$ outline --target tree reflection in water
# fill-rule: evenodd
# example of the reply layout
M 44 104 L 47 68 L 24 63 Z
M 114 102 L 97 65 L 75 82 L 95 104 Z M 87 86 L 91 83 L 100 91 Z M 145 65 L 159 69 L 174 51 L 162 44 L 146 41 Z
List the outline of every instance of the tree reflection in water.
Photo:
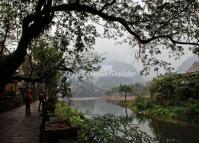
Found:
M 198 138 L 199 132 L 199 127 L 187 125 L 172 123 L 162 121 L 153 119 L 154 120 L 150 120 L 150 124 L 149 124 L 151 128 L 156 136 L 157 140 L 161 143 L 199 143 L 199 136 Z
M 92 115 L 99 115 L 99 114 L 103 115 L 109 113 L 111 113 L 118 116 L 123 117 L 124 120 L 128 120 L 130 123 L 135 124 L 143 131 L 155 138 L 160 142 L 158 143 L 199 143 L 199 126 L 194 126 L 177 123 L 170 123 L 160 120 L 153 119 L 142 115 L 139 115 L 135 114 L 128 109 L 126 109 L 117 105 L 106 101 L 100 100 L 92 100 L 88 101 L 84 100 L 85 101 L 78 101 L 76 105 L 76 100 L 74 103 L 74 107 L 78 108 L 78 110 L 84 113 L 85 113 L 89 110 Z

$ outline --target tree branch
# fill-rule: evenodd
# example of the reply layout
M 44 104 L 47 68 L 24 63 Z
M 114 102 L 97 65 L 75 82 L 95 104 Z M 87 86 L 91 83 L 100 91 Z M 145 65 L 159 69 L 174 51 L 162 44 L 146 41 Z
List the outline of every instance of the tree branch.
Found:
M 174 39 L 173 38 L 171 34 L 163 35 L 152 36 L 152 37 L 146 39 L 142 39 L 137 33 L 130 28 L 131 25 L 125 19 L 111 15 L 109 15 L 105 13 L 100 10 L 98 10 L 95 8 L 85 5 L 67 4 L 62 4 L 64 5 L 54 6 L 49 9 L 49 11 L 54 11 L 52 12 L 59 11 L 74 11 L 83 12 L 87 12 L 94 15 L 97 15 L 104 19 L 108 21 L 114 22 L 118 22 L 119 23 L 123 26 L 124 26 L 127 31 L 139 41 L 139 43 L 144 44 L 150 43 L 152 41 L 158 39 L 169 39 L 172 43 L 177 44 L 194 45 L 199 45 L 199 43 L 190 42 L 186 42 L 178 41 Z
M 116 0 L 112 0 L 112 2 L 108 2 L 108 0 L 107 0 L 103 7 L 99 10 L 101 12 L 106 8 L 114 4 L 115 2 L 116 4 Z
M 38 0 L 36 7 L 36 12 L 38 12 L 42 11 L 42 6 L 44 9 L 44 5 L 46 1 L 47 0 Z
M 5 45 L 6 40 L 9 32 L 9 27 L 11 26 L 8 25 L 5 31 L 5 34 L 2 42 L 1 43 L 1 47 L 0 56 L 3 56 Z
M 188 10 L 190 5 L 191 5 L 191 2 L 189 2 L 187 6 L 185 6 L 182 10 L 175 14 L 173 14 L 175 15 L 170 18 L 169 17 L 169 21 L 168 19 L 167 21 L 162 24 L 164 25 L 162 25 L 158 28 L 157 29 L 154 33 L 153 35 L 156 35 L 157 31 L 158 32 L 163 28 L 167 26 L 173 22 L 177 17 L 180 17 L 178 16 L 184 12 L 184 11 Z
M 28 59 L 29 57 L 29 62 L 31 69 L 31 71 L 29 75 L 29 78 L 31 78 L 33 73 L 34 67 L 33 69 L 32 56 L 31 52 L 29 56 L 27 53 Z
M 16 80 L 20 81 L 21 80 L 31 82 L 39 82 L 45 79 L 48 79 L 53 77 L 55 75 L 46 75 L 45 77 L 31 78 L 24 75 L 19 75 L 21 76 L 12 76 L 11 80 Z

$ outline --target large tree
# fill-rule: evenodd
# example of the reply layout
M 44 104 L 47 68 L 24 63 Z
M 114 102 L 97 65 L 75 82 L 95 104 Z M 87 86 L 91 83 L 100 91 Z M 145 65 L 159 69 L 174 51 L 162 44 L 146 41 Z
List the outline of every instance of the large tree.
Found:
M 166 62 L 157 60 L 154 55 L 161 53 L 161 49 L 165 48 L 169 49 L 177 54 L 181 54 L 183 51 L 184 45 L 191 45 L 196 53 L 198 51 L 199 29 L 198 31 L 199 18 L 198 11 L 199 5 L 197 0 L 175 0 L 171 1 L 165 0 L 147 0 L 143 1 L 135 0 L 0 0 L 0 23 L 1 49 L 13 43 L 16 48 L 11 54 L 6 56 L 1 53 L 0 62 L 0 93 L 4 88 L 5 84 L 10 81 L 13 74 L 16 70 L 23 62 L 29 46 L 33 40 L 35 40 L 43 33 L 50 35 L 54 32 L 57 38 L 55 39 L 60 49 L 67 50 L 69 46 L 74 45 L 76 48 L 76 52 L 80 52 L 84 49 L 91 48 L 94 44 L 95 39 L 98 35 L 95 29 L 95 23 L 103 25 L 105 29 L 104 32 L 104 36 L 109 37 L 120 37 L 124 36 L 125 41 L 128 41 L 131 46 L 139 45 L 139 49 L 137 57 L 142 59 L 142 62 L 146 65 L 150 64 L 155 65 L 165 66 Z
M 30 82 L 34 83 L 35 82 L 41 82 L 45 83 L 45 86 L 48 90 L 48 94 L 51 95 L 55 95 L 58 89 L 58 84 L 61 82 L 64 86 L 64 91 L 63 93 L 67 95 L 70 92 L 65 92 L 69 89 L 67 85 L 67 81 L 70 79 L 75 77 L 80 79 L 89 73 L 93 71 L 97 71 L 100 67 L 99 63 L 103 60 L 102 56 L 98 54 L 92 50 L 88 50 L 82 49 L 81 54 L 77 52 L 75 47 L 73 49 L 71 46 L 70 50 L 65 50 L 64 52 L 57 47 L 53 47 L 57 45 L 52 43 L 54 43 L 51 36 L 51 38 L 49 39 L 45 38 L 45 40 L 41 38 L 39 39 L 31 45 L 31 50 L 28 50 L 28 53 L 25 59 L 25 61 L 22 65 L 22 70 L 23 68 L 24 75 L 16 75 L 12 76 L 12 79 L 24 80 Z M 61 80 L 59 80 L 63 77 L 65 77 Z M 62 80 L 65 79 L 64 81 Z
M 70 50 L 65 50 L 64 52 L 57 47 L 55 47 L 54 41 L 45 39 L 45 41 L 41 38 L 35 42 L 31 49 L 28 53 L 25 59 L 25 62 L 22 64 L 24 75 L 13 76 L 12 79 L 19 79 L 34 82 L 47 80 L 52 77 L 59 73 L 62 75 L 66 75 L 66 74 L 70 77 L 75 77 L 73 76 L 80 77 L 79 78 L 88 73 L 99 70 L 100 69 L 100 65 L 99 64 L 103 59 L 102 55 L 98 54 L 94 51 L 92 49 L 87 50 L 83 49 L 80 53 L 76 52 L 76 48 L 70 48 Z

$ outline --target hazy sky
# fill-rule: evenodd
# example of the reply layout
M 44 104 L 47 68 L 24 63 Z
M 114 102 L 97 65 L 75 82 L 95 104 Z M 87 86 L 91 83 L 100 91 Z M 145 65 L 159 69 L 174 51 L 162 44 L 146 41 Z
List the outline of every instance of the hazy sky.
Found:
M 122 61 L 129 64 L 133 64 L 133 65 L 137 70 L 137 72 L 141 71 L 143 67 L 141 63 L 136 60 L 134 55 L 135 53 L 134 49 L 130 48 L 129 48 L 128 44 L 124 44 L 120 45 L 114 44 L 117 42 L 112 39 L 106 39 L 98 38 L 96 41 L 96 45 L 94 46 L 96 51 L 100 53 L 104 53 L 105 58 L 107 58 L 107 60 L 113 60 Z M 172 63 L 173 67 L 176 68 L 181 65 L 181 63 L 191 56 L 194 55 L 187 49 L 185 53 L 187 53 L 181 57 L 180 60 L 169 59 L 168 55 L 166 51 L 165 52 L 162 56 L 161 58 Z M 150 75 L 147 77 L 143 77 L 145 80 L 152 79 L 150 78 L 156 75 L 156 72 L 151 71 Z

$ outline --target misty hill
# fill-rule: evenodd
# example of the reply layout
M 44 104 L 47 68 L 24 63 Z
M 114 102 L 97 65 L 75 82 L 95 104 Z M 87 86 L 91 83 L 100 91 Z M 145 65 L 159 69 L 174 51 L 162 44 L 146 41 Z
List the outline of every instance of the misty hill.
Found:
M 190 68 L 189 68 L 187 72 L 195 72 L 199 71 L 199 61 L 195 62 L 194 63 Z
M 101 64 L 104 65 L 112 65 L 112 70 L 116 72 L 120 72 L 123 71 L 128 72 L 128 71 L 132 72 L 136 72 L 137 74 L 137 72 L 134 66 L 130 64 L 124 63 L 126 62 L 118 61 L 106 61 L 106 60 Z
M 84 97 L 91 97 L 95 96 L 104 95 L 107 89 L 120 86 L 120 84 L 131 84 L 140 83 L 144 84 L 146 83 L 138 73 L 137 75 L 137 72 L 134 66 L 130 64 L 124 63 L 126 62 L 116 61 L 107 61 L 107 60 L 102 63 L 102 67 L 103 65 L 108 66 L 110 66 L 110 70 L 115 73 L 120 73 L 120 72 L 124 73 L 128 73 L 129 72 L 134 73 L 133 75 L 128 77 L 124 76 L 111 76 L 113 75 L 100 76 L 96 78 L 92 81 L 86 81 L 84 85 L 82 87 L 78 88 L 78 82 L 73 82 L 73 89 L 78 89 L 78 90 L 75 95 L 75 96 Z
M 126 77 L 117 77 L 119 76 L 111 77 L 112 76 L 99 77 L 96 81 L 96 85 L 101 88 L 108 88 L 117 87 L 121 84 L 130 84 L 141 83 L 145 83 L 145 82 L 142 77 L 138 74 L 137 73 L 136 69 L 133 65 L 125 63 L 126 62 L 118 61 L 105 61 L 101 64 L 104 65 L 111 65 L 112 67 L 112 71 L 117 73 L 118 72 L 132 72 L 136 74 L 134 76 Z
M 176 72 L 179 73 L 186 73 L 189 69 L 195 62 L 199 61 L 199 60 L 198 56 L 195 55 L 191 57 L 186 60 L 177 68 Z
M 108 88 L 117 87 L 121 85 L 119 84 L 128 84 L 143 83 L 144 85 L 145 81 L 140 77 L 142 76 L 136 75 L 133 77 L 101 77 L 96 81 L 96 85 L 101 88 Z

